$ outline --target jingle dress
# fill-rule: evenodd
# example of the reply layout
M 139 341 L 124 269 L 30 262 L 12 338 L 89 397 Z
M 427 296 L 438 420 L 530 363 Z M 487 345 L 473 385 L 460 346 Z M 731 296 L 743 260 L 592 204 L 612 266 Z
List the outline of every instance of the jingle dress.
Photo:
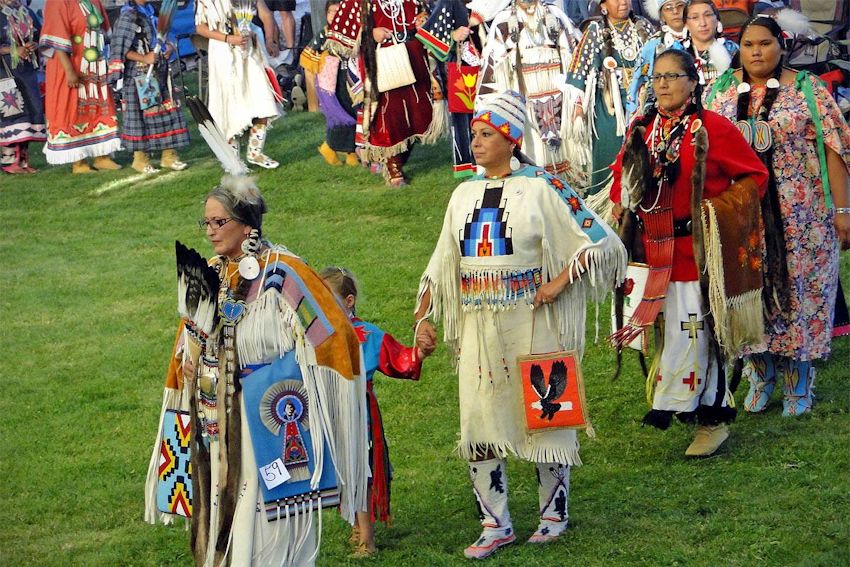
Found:
M 567 74 L 569 105 L 580 104 L 585 116 L 581 123 L 571 124 L 570 144 L 575 144 L 582 157 L 575 162 L 586 169 L 586 187 L 582 187 L 587 195 L 592 195 L 601 191 L 610 179 L 609 167 L 619 152 L 627 125 L 625 111 L 627 91 L 631 83 L 636 61 L 642 47 L 654 31 L 651 22 L 636 16 L 622 32 L 615 30 L 604 18 L 589 23 L 574 53 Z
M 246 58 L 241 47 L 232 46 L 222 41 L 210 40 L 208 48 L 209 88 L 208 108 L 215 122 L 228 140 L 243 134 L 250 129 L 255 119 L 265 119 L 270 122 L 281 116 L 281 110 L 270 82 L 268 65 L 264 51 L 256 38 L 247 46 L 249 51 Z M 229 35 L 239 34 L 231 22 L 233 10 L 231 0 L 195 0 L 195 25 L 206 24 L 210 30 Z
M 692 209 L 693 173 L 698 167 L 697 152 L 697 133 L 702 129 L 707 136 L 707 149 L 701 201 L 722 195 L 730 189 L 732 182 L 748 180 L 757 186 L 759 195 L 763 195 L 767 180 L 767 170 L 734 126 L 720 115 L 704 110 L 700 116 L 693 114 L 685 118 L 678 159 L 679 173 L 672 185 L 665 179 L 659 190 L 648 187 L 636 210 L 644 228 L 641 235 L 645 256 L 642 260 L 651 268 L 646 288 L 652 287 L 653 270 L 669 270 L 659 321 L 663 329 L 663 339 L 648 376 L 648 398 L 654 386 L 650 409 L 643 422 L 666 430 L 673 415 L 685 422 L 696 420 L 704 426 L 731 422 L 735 416 L 734 402 L 728 388 L 721 353 L 711 345 L 714 339 L 712 326 L 708 322 L 709 304 L 700 288 L 700 274 L 695 255 L 695 242 L 690 231 L 672 227 L 689 220 L 693 223 L 700 222 Z M 631 131 L 612 168 L 614 174 L 609 198 L 616 203 L 622 202 L 623 156 L 632 153 Z M 659 132 L 673 119 L 656 115 L 653 127 L 647 124 L 644 138 L 648 147 L 658 143 Z M 663 222 L 670 222 L 673 235 L 672 251 L 663 245 Z M 760 311 L 760 302 L 757 295 L 754 302 L 757 315 Z M 696 247 L 702 251 L 703 243 L 697 242 Z M 650 166 L 655 167 L 655 158 L 651 158 Z M 632 130 L 642 116 L 632 123 Z
M 787 260 L 789 301 L 783 311 L 765 323 L 765 343 L 760 350 L 798 361 L 811 361 L 828 357 L 831 347 L 832 316 L 836 297 L 838 273 L 839 244 L 834 222 L 834 210 L 828 202 L 824 192 L 825 162 L 819 160 L 818 139 L 841 157 L 845 165 L 850 164 L 850 130 L 833 98 L 816 78 L 801 71 L 792 85 L 780 84 L 778 95 L 767 119 L 772 136 L 773 150 L 773 165 L 780 208 Z M 730 72 L 716 83 L 716 95 L 710 107 L 731 120 L 736 120 L 738 95 L 736 88 L 739 80 Z M 752 89 L 751 116 L 755 115 L 764 100 L 766 88 L 755 85 Z
M 452 194 L 437 244 L 420 284 L 419 299 L 429 290 L 431 299 L 430 313 L 444 325 L 444 338 L 457 358 L 459 382 L 460 424 L 459 455 L 467 461 L 490 450 L 501 459 L 509 453 L 537 463 L 581 464 L 575 430 L 551 429 L 530 434 L 526 426 L 522 389 L 516 364 L 516 356 L 568 349 L 583 353 L 587 296 L 600 299 L 620 280 L 626 265 L 625 249 L 610 228 L 586 207 L 577 194 L 560 179 L 537 167 L 526 165 L 505 178 L 492 180 L 477 175 L 460 184 Z M 580 254 L 584 253 L 588 268 L 548 307 L 530 310 L 537 288 L 569 268 L 575 271 Z M 537 329 L 532 339 L 533 318 Z
M 332 293 L 316 273 L 285 248 L 265 243 L 269 248 L 258 256 L 260 275 L 250 282 L 241 278 L 234 262 L 218 255 L 209 262 L 220 278 L 218 309 L 221 323 L 206 340 L 188 319 L 181 323 L 166 381 L 160 429 L 149 466 L 146 488 L 146 521 L 169 523 L 174 517 L 158 507 L 157 481 L 172 475 L 162 428 L 167 410 L 189 411 L 192 419 L 191 472 L 194 493 L 191 498 L 192 538 L 196 565 L 309 565 L 316 558 L 316 511 L 320 503 L 309 489 L 301 494 L 311 502 L 310 507 L 266 501 L 255 452 L 263 450 L 281 458 L 293 481 L 315 479 L 334 467 L 339 490 L 340 513 L 352 524 L 355 511 L 365 509 L 367 468 L 365 380 L 361 373 L 360 342 Z M 275 376 L 274 386 L 261 388 L 263 402 L 252 402 L 252 383 L 262 372 Z M 183 380 L 181 364 L 200 350 L 197 380 Z M 270 447 L 253 441 L 258 429 L 281 430 Z M 297 420 L 288 420 L 294 407 Z
M 46 0 L 43 12 L 45 17 L 39 43 L 42 54 L 47 59 L 46 74 L 45 112 L 48 132 L 47 141 L 43 150 L 48 162 L 55 165 L 75 162 L 86 158 L 103 156 L 120 149 L 121 144 L 119 136 L 114 102 L 107 81 L 107 64 L 104 51 L 105 34 L 111 29 L 101 0 Z M 56 49 L 67 53 L 72 67 L 79 76 L 79 86 L 73 90 L 67 87 L 65 72 L 55 53 Z
M 21 60 L 17 58 L 13 59 L 10 53 L 1 56 L 4 63 L 0 65 L 0 73 L 5 79 L 8 69 L 15 79 L 23 101 L 24 107 L 20 109 L 9 101 L 0 100 L 0 147 L 12 149 L 23 143 L 46 141 L 44 109 L 37 76 L 38 69 L 37 54 L 33 54 L 31 59 Z M 36 19 L 33 13 L 17 1 L 12 4 L 0 7 L 0 47 L 22 46 L 27 43 L 39 41 Z M 6 116 L 8 111 L 14 111 L 14 115 Z M 24 112 L 18 114 L 18 109 Z
M 153 151 L 187 146 L 189 142 L 189 132 L 179 99 L 173 96 L 171 69 L 168 62 L 162 55 L 158 56 L 153 75 L 159 81 L 162 104 L 142 110 L 137 89 L 134 80 L 136 76 L 146 76 L 149 66 L 127 59 L 127 54 L 130 50 L 142 55 L 151 51 L 157 40 L 153 12 L 134 4 L 124 6 L 114 26 L 110 47 L 109 71 L 111 84 L 122 80 L 121 97 L 122 118 L 121 137 L 124 149 L 132 151 Z
M 351 321 L 361 345 L 366 376 L 369 440 L 369 464 L 371 473 L 368 509 L 372 521 L 389 522 L 391 515 L 390 505 L 392 470 L 378 401 L 374 390 L 373 379 L 375 372 L 379 371 L 387 377 L 414 380 L 419 380 L 423 360 L 416 355 L 416 347 L 405 347 L 393 337 L 375 325 L 354 317 Z
M 360 46 L 361 75 L 364 79 L 364 100 L 361 114 L 358 118 L 358 143 L 363 149 L 361 157 L 364 161 L 385 162 L 390 158 L 405 153 L 415 141 L 423 140 L 429 132 L 433 116 L 430 72 L 426 50 L 415 38 L 416 28 L 415 20 L 422 8 L 420 0 L 343 0 L 335 18 L 330 26 L 325 47 L 331 54 L 343 58 L 352 58 L 356 45 Z M 378 93 L 375 50 L 395 44 L 391 38 L 376 47 L 371 31 L 378 26 L 394 31 L 397 41 L 405 46 L 415 80 L 413 84 Z
M 487 41 L 482 54 L 483 64 L 478 81 L 478 96 L 484 101 L 488 95 L 498 94 L 511 90 L 522 94 L 525 98 L 527 116 L 523 140 L 522 151 L 535 163 L 575 185 L 584 181 L 581 177 L 582 171 L 573 168 L 569 143 L 565 138 L 572 109 L 565 101 L 563 79 L 571 60 L 579 35 L 569 18 L 558 8 L 538 1 L 530 13 L 515 5 L 501 12 L 493 19 Z

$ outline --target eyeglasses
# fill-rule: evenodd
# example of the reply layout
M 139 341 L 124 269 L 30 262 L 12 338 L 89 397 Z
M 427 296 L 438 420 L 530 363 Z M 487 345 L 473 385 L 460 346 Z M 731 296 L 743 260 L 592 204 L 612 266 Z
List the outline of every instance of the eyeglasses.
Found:
M 671 82 L 679 78 L 689 76 L 685 73 L 665 73 L 661 74 L 655 74 L 650 76 L 651 81 L 656 83 L 661 81 L 662 79 L 666 82 Z
M 667 3 L 662 7 L 662 11 L 670 13 L 674 13 L 683 10 L 685 6 L 685 3 Z
M 197 222 L 200 229 L 205 230 L 210 225 L 213 229 L 219 229 L 232 220 L 232 218 L 218 218 L 214 219 L 201 219 Z
M 710 21 L 716 19 L 716 15 L 712 12 L 702 14 L 694 14 L 687 16 L 687 20 L 691 22 L 702 21 Z

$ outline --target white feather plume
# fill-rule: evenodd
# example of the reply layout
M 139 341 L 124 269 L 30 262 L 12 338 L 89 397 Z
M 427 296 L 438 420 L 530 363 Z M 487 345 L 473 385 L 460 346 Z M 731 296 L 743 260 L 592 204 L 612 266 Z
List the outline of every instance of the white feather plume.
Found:
M 731 66 L 732 58 L 725 46 L 725 42 L 721 37 L 713 42 L 709 48 L 709 53 L 710 63 L 717 71 L 718 76 L 724 72 Z
M 802 13 L 789 8 L 785 8 L 776 12 L 775 19 L 779 25 L 784 31 L 800 35 L 810 35 L 812 32 L 810 21 L 808 17 Z
M 220 186 L 229 190 L 237 202 L 243 203 L 245 202 L 255 204 L 263 200 L 256 183 L 256 178 L 243 175 L 226 175 L 222 177 Z
M 200 134 L 221 164 L 224 170 L 233 175 L 246 175 L 248 171 L 247 166 L 239 159 L 239 155 L 229 143 L 213 119 L 204 103 L 196 97 L 188 96 L 186 101 L 192 115 L 198 125 Z
M 657 0 L 644 0 L 642 3 L 645 13 L 653 20 L 660 23 L 660 9 L 658 5 Z

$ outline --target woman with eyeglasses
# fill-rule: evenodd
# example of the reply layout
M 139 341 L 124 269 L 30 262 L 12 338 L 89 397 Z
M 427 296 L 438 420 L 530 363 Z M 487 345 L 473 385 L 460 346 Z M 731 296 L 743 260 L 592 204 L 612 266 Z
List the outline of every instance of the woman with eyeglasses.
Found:
M 656 9 L 648 15 L 662 23 L 661 30 L 655 33 L 647 42 L 642 49 L 635 65 L 634 75 L 629 88 L 626 109 L 629 116 L 642 109 L 645 104 L 654 104 L 654 98 L 651 91 L 651 82 L 649 78 L 653 73 L 655 56 L 668 49 L 684 49 L 683 43 L 687 36 L 683 16 L 685 0 L 650 0 L 644 7 Z
M 656 327 L 656 354 L 647 376 L 647 400 L 651 406 L 642 423 L 667 430 L 674 416 L 684 423 L 697 423 L 695 435 L 685 454 L 692 457 L 712 455 L 728 437 L 728 425 L 736 416 L 724 369 L 728 360 L 744 343 L 757 341 L 762 328 L 760 302 L 756 291 L 760 286 L 760 249 L 758 203 L 767 182 L 767 170 L 730 121 L 702 108 L 699 78 L 693 58 L 685 51 L 670 49 L 657 56 L 651 78 L 656 104 L 632 122 L 626 141 L 612 169 L 615 178 L 609 194 L 631 261 L 624 288 L 620 292 L 636 306 L 629 320 L 620 321 L 611 341 L 619 350 L 641 336 L 646 340 L 646 328 Z M 634 290 L 634 281 L 646 280 L 642 293 Z
M 627 90 L 631 84 L 636 63 L 641 50 L 655 30 L 649 21 L 632 13 L 631 0 L 603 0 L 598 3 L 601 16 L 589 22 L 575 51 L 566 76 L 568 103 L 573 109 L 573 120 L 570 126 L 570 142 L 577 153 L 573 161 L 586 171 L 585 187 L 580 187 L 586 195 L 593 195 L 600 192 L 610 180 L 610 166 L 619 151 L 627 124 L 626 104 Z
M 707 97 L 715 80 L 727 70 L 736 63 L 735 59 L 739 49 L 736 43 L 722 36 L 723 27 L 719 17 L 719 11 L 711 0 L 689 0 L 684 9 L 684 18 L 689 38 L 685 43 L 685 48 L 695 59 L 704 97 Z
M 831 346 L 832 317 L 837 290 L 839 250 L 850 248 L 850 189 L 848 185 L 848 165 L 850 161 L 850 130 L 835 101 L 815 76 L 783 67 L 785 51 L 783 29 L 775 18 L 762 15 L 747 20 L 741 31 L 741 69 L 727 72 L 715 85 L 711 107 L 734 122 L 770 172 L 769 192 L 762 205 L 765 220 L 764 303 L 766 318 L 764 342 L 745 359 L 744 373 L 751 385 L 744 406 L 748 412 L 763 412 L 778 381 L 784 394 L 783 415 L 794 416 L 812 411 L 815 361 L 829 357 Z
M 625 266 L 625 250 L 608 225 L 592 212 L 565 182 L 542 168 L 519 161 L 517 147 L 521 147 L 526 118 L 526 103 L 518 93 L 510 91 L 482 100 L 472 120 L 472 153 L 484 173 L 461 183 L 452 194 L 438 241 L 421 281 L 416 313 L 417 345 L 432 345 L 437 333 L 428 318 L 443 322 L 445 339 L 455 356 L 459 379 L 460 435 L 457 451 L 468 463 L 473 492 L 479 505 L 481 536 L 463 551 L 467 558 L 482 559 L 516 540 L 508 504 L 507 455 L 536 463 L 540 523 L 528 543 L 543 544 L 563 537 L 567 530 L 571 467 L 581 464 L 577 437 L 574 429 L 552 428 L 528 433 L 521 385 L 516 356 L 570 349 L 581 354 L 584 346 L 586 302 L 589 297 L 600 299 L 619 281 Z
M 227 177 L 207 194 L 201 226 L 215 253 L 209 261 L 177 242 L 179 312 L 182 318 L 167 377 L 160 430 L 151 459 L 146 486 L 146 520 L 168 522 L 190 511 L 192 551 L 196 565 L 313 565 L 317 551 L 316 536 L 322 507 L 338 506 L 343 517 L 352 524 L 356 513 L 366 507 L 367 456 L 365 376 L 361 374 L 360 342 L 338 301 L 317 273 L 283 246 L 273 244 L 263 237 L 264 200 L 252 179 Z

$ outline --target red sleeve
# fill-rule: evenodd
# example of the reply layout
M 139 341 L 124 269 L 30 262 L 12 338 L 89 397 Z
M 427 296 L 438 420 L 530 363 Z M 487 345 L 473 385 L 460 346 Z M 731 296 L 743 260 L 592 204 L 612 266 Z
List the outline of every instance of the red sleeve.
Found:
M 421 358 L 417 355 L 417 351 L 416 347 L 408 347 L 400 343 L 395 339 L 389 333 L 385 333 L 381 344 L 380 355 L 378 370 L 385 375 L 389 377 L 414 380 L 418 380 L 420 375 L 422 362 Z
M 609 197 L 612 202 L 617 203 L 621 203 L 621 181 L 622 169 L 623 147 L 621 147 L 614 162 L 609 167 L 612 172 L 613 180 L 612 184 L 610 188 Z
M 709 150 L 712 159 L 719 167 L 725 178 L 737 181 L 745 177 L 751 177 L 758 185 L 760 197 L 764 196 L 767 188 L 768 178 L 768 173 L 765 166 L 737 128 L 731 121 L 720 115 L 710 111 L 704 111 L 704 118 L 709 135 Z

